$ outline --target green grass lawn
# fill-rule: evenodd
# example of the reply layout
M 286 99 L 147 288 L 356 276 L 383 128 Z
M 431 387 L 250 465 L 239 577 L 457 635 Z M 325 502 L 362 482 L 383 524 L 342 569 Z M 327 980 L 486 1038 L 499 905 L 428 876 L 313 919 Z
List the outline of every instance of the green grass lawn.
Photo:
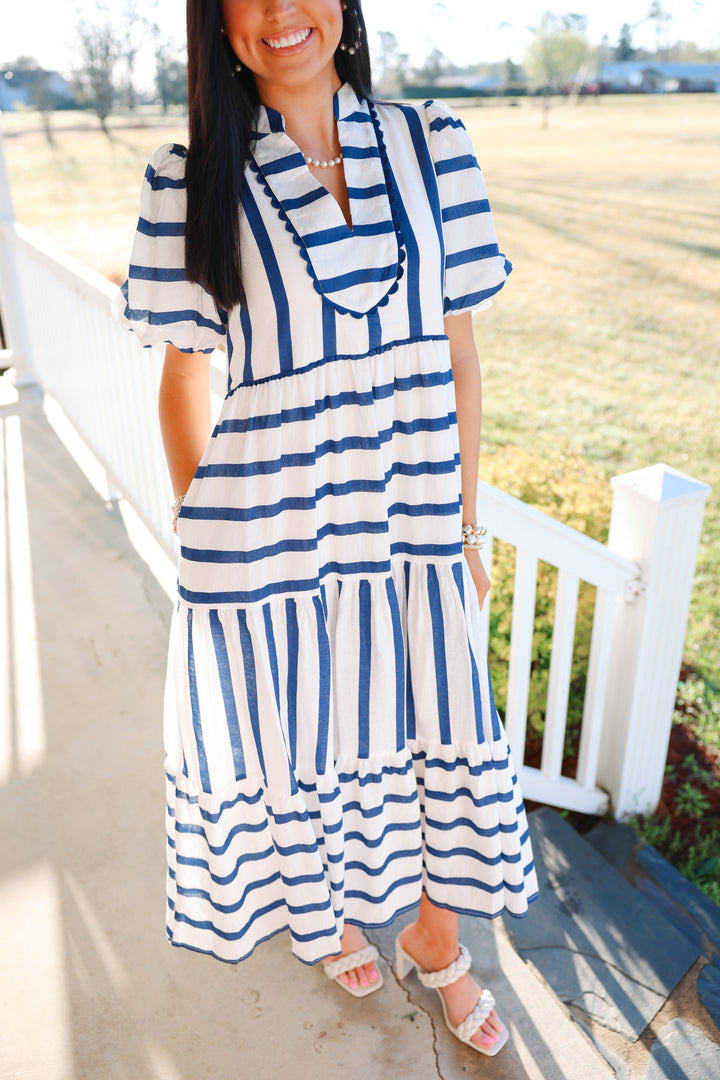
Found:
M 663 461 L 714 486 L 706 515 L 686 647 L 686 660 L 716 687 L 720 684 L 720 388 L 718 295 L 720 279 L 720 95 L 608 98 L 554 107 L 547 130 L 541 127 L 538 106 L 526 100 L 517 108 L 492 103 L 461 110 L 486 176 L 501 246 L 516 266 L 510 282 L 491 311 L 476 320 L 485 380 L 485 453 L 512 443 L 542 458 L 551 457 L 559 439 L 568 441 L 607 476 Z M 70 113 L 59 118 L 55 149 L 50 148 L 31 113 L 3 117 L 6 154 L 18 220 L 43 231 L 67 250 L 118 281 L 126 268 L 137 215 L 140 180 L 149 154 L 160 143 L 185 139 L 182 119 L 141 118 L 144 126 L 119 120 L 110 142 L 85 118 Z

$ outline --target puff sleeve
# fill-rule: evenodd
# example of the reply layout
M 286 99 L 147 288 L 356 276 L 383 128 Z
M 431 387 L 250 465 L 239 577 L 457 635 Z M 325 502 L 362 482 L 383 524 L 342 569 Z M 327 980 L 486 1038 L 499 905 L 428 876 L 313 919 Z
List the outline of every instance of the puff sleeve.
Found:
M 186 148 L 175 144 L 167 144 L 154 152 L 146 171 L 141 191 L 140 214 L 127 279 L 113 302 L 113 315 L 119 324 L 134 331 L 143 346 L 167 342 L 186 352 L 210 352 L 225 339 L 227 314 L 201 285 L 188 281 L 186 276 L 184 244 L 186 212 L 185 167 Z
M 424 106 L 429 127 L 429 146 L 436 174 L 442 220 L 442 231 L 445 250 L 443 307 L 445 316 L 489 307 L 491 297 L 502 288 L 512 268 L 511 263 L 499 251 L 482 174 L 476 159 L 471 141 L 462 122 L 448 106 L 439 101 L 427 101 Z

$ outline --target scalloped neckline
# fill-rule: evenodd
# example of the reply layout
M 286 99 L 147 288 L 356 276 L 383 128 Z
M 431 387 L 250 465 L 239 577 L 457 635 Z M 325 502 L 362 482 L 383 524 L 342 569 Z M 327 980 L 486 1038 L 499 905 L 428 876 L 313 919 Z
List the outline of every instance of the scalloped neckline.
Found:
M 402 277 L 405 254 L 398 217 L 395 184 L 385 150 L 383 135 L 373 103 L 359 98 L 347 82 L 335 93 L 334 104 L 345 174 L 352 227 L 348 223 L 337 199 L 310 171 L 299 148 L 286 132 L 283 115 L 265 105 L 259 108 L 250 166 L 300 250 L 317 292 L 340 312 L 362 317 L 388 301 Z

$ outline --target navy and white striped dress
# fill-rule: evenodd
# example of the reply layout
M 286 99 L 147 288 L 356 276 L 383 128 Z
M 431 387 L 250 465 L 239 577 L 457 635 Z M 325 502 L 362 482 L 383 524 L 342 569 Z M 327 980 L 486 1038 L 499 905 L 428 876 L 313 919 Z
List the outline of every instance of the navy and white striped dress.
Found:
M 184 274 L 184 148 L 161 147 L 147 170 L 130 275 L 115 305 L 118 318 L 147 344 L 165 340 L 188 352 L 228 347 L 227 397 L 180 514 L 179 598 L 173 621 L 166 699 L 168 874 L 168 934 L 172 942 L 237 962 L 270 935 L 289 927 L 294 953 L 308 963 L 339 951 L 344 921 L 379 926 L 419 901 L 422 888 L 436 905 L 486 916 L 525 913 L 537 890 L 524 808 L 478 642 L 479 608 L 459 539 L 462 518 L 457 423 L 445 315 L 482 307 L 504 282 L 510 267 L 498 250 L 479 168 L 462 123 L 440 102 L 416 106 L 369 103 L 345 84 L 334 99 L 353 224 L 351 232 L 335 199 L 312 176 L 277 111 L 261 107 L 241 201 L 242 268 L 247 307 L 226 312 Z

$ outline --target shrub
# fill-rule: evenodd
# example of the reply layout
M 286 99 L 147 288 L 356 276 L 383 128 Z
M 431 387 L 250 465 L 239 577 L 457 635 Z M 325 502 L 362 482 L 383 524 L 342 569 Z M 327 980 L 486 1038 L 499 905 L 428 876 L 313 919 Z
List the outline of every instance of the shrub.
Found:
M 693 835 L 689 837 L 676 829 L 670 816 L 662 818 L 657 814 L 630 817 L 628 821 L 643 842 L 650 843 L 715 904 L 720 906 L 720 823 L 714 819 L 704 826 L 698 821 Z
M 677 723 L 685 723 L 695 732 L 698 740 L 712 752 L 718 753 L 720 749 L 720 691 L 708 681 L 703 679 L 698 673 L 687 667 L 679 683 L 673 720 Z

